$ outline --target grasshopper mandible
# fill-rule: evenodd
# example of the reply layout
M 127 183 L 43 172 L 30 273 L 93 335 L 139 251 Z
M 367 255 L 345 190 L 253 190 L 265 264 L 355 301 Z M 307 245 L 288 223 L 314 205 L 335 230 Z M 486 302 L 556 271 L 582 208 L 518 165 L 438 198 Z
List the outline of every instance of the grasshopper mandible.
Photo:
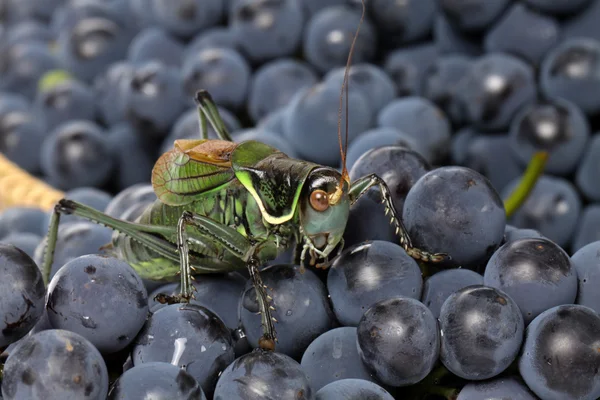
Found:
M 375 173 L 350 182 L 341 141 L 341 116 L 344 87 L 348 93 L 348 70 L 358 29 L 349 54 L 340 100 L 338 131 L 343 167 L 341 173 L 336 169 L 289 157 L 276 149 L 256 141 L 237 143 L 233 142 L 209 94 L 199 90 L 195 99 L 199 109 L 201 138 L 197 140 L 176 140 L 173 149 L 160 156 L 153 169 L 151 181 L 158 198 L 135 223 L 116 219 L 85 205 L 64 199 L 55 206 L 48 233 L 48 245 L 43 266 L 45 283 L 49 279 L 57 238 L 60 214 L 72 214 L 106 226 L 118 232 L 113 238 L 112 245 L 118 256 L 125 260 L 145 279 L 169 281 L 179 276 L 182 291 L 179 296 L 164 296 L 162 300 L 170 302 L 186 302 L 193 297 L 192 275 L 225 272 L 247 268 L 256 291 L 263 332 L 259 345 L 263 349 L 275 349 L 276 336 L 268 293 L 260 278 L 259 267 L 295 245 L 294 263 L 303 266 L 306 258 L 310 256 L 309 264 L 326 267 L 330 255 L 339 253 L 343 247 L 343 235 L 351 206 L 372 187 L 377 186 L 403 248 L 414 258 L 437 263 L 447 257 L 444 253 L 431 254 L 414 247 L 394 208 L 388 187 Z M 208 122 L 212 126 L 220 139 L 208 139 Z

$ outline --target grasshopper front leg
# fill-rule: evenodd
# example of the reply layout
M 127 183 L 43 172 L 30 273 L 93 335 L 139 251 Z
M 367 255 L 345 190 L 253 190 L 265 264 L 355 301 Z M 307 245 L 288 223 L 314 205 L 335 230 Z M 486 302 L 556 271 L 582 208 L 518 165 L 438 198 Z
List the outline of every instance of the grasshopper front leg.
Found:
M 191 282 L 191 271 L 188 245 L 190 238 L 186 227 L 192 226 L 199 230 L 203 236 L 222 245 L 228 250 L 246 262 L 249 274 L 256 292 L 263 329 L 263 335 L 259 341 L 259 347 L 268 350 L 274 350 L 277 339 L 271 312 L 274 308 L 269 303 L 269 298 L 259 273 L 260 262 L 256 256 L 258 243 L 252 241 L 238 232 L 234 229 L 206 217 L 185 210 L 178 222 L 178 247 L 180 255 L 181 275 L 181 299 L 187 301 L 192 296 L 193 286 Z
M 394 207 L 390 191 L 386 184 L 380 177 L 375 174 L 371 174 L 358 179 L 352 183 L 349 193 L 351 205 L 355 203 L 359 198 L 371 188 L 375 186 L 379 186 L 382 202 L 385 207 L 386 214 L 391 213 L 390 223 L 394 224 L 396 228 L 396 233 L 400 238 L 400 244 L 409 255 L 415 259 L 430 262 L 440 262 L 448 259 L 449 255 L 442 253 L 431 253 L 417 248 L 413 246 L 410 238 L 401 220 L 398 216 Z

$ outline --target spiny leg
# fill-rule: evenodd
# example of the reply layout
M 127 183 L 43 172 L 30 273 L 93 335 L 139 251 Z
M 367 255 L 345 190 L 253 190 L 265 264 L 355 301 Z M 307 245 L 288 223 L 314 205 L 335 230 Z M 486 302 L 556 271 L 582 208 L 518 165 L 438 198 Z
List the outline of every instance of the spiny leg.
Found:
M 43 276 L 44 280 L 47 285 L 51 271 L 57 238 L 60 214 L 75 215 L 107 227 L 122 233 L 138 241 L 160 255 L 173 261 L 182 262 L 176 246 L 160 237 L 172 237 L 177 232 L 174 227 L 134 223 L 117 219 L 90 207 L 70 200 L 63 199 L 59 201 L 55 207 L 51 220 L 48 236 L 48 245 L 44 259 Z M 258 262 L 254 256 L 256 245 L 233 229 L 208 218 L 184 212 L 185 220 L 192 221 L 205 238 L 221 243 L 224 247 L 246 262 L 256 290 L 263 327 L 263 336 L 259 342 L 262 348 L 271 350 L 275 347 L 276 335 L 271 314 L 268 296 L 258 274 Z M 205 268 L 203 272 L 213 272 Z
M 177 231 L 177 246 L 180 257 L 180 277 L 181 281 L 180 288 L 180 301 L 189 302 L 190 298 L 193 297 L 193 292 L 195 288 L 192 283 L 192 270 L 189 261 L 189 251 L 188 238 L 186 230 L 186 213 L 178 220 Z
M 263 283 L 259 273 L 259 268 L 260 264 L 256 258 L 252 257 L 248 262 L 248 271 L 252 280 L 253 285 L 255 289 L 260 312 L 261 318 L 261 323 L 263 327 L 263 336 L 260 338 L 258 343 L 260 348 L 270 350 L 274 350 L 277 341 L 275 328 L 273 322 L 277 322 L 275 318 L 271 316 L 271 312 L 276 309 L 268 303 L 272 298 L 266 293 L 266 285 Z
M 246 262 L 251 279 L 256 292 L 263 329 L 263 335 L 259 341 L 259 346 L 264 349 L 271 350 L 275 349 L 276 334 L 273 322 L 275 321 L 271 314 L 274 309 L 269 303 L 270 298 L 267 294 L 259 272 L 260 263 L 255 255 L 257 245 L 234 229 L 208 218 L 188 211 L 184 211 L 178 223 L 178 246 L 180 253 L 182 282 L 180 295 L 183 301 L 191 297 L 193 287 L 191 280 L 191 269 L 189 264 L 188 249 L 189 234 L 185 227 L 194 226 L 202 236 L 219 243 L 227 250 Z
M 42 270 L 43 278 L 46 285 L 48 284 L 55 253 L 60 219 L 60 214 L 75 215 L 92 222 L 96 223 L 125 234 L 133 238 L 162 256 L 177 262 L 178 258 L 175 247 L 166 241 L 160 238 L 160 235 L 168 236 L 174 232 L 168 227 L 139 224 L 121 220 L 114 218 L 88 206 L 76 202 L 71 200 L 62 199 L 55 206 L 50 222 L 48 233 L 48 241 L 43 263 Z
M 228 141 L 233 141 L 233 140 L 227 130 L 226 126 L 219 113 L 217 107 L 209 93 L 204 90 L 196 91 L 195 101 L 198 106 L 199 111 L 202 139 L 208 139 L 207 120 L 212 126 L 220 139 Z
M 358 179 L 351 184 L 351 188 L 349 194 L 352 205 L 365 193 L 371 188 L 375 186 L 379 187 L 386 214 L 391 213 L 390 223 L 394 224 L 396 228 L 396 233 L 400 238 L 400 244 L 409 255 L 415 259 L 430 262 L 440 262 L 449 259 L 449 255 L 442 253 L 431 253 L 417 248 L 413 246 L 410 238 L 402 222 L 398 216 L 394 207 L 390 191 L 385 182 L 375 174 L 371 174 Z

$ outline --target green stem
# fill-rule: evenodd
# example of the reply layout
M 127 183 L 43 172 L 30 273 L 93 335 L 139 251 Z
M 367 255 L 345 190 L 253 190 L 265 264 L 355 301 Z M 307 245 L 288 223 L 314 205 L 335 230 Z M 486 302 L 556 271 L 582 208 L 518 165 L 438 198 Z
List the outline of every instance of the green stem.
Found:
M 507 218 L 513 215 L 525 201 L 535 186 L 536 182 L 543 172 L 549 156 L 548 152 L 544 151 L 541 151 L 534 154 L 528 165 L 523 177 L 518 185 L 504 202 Z

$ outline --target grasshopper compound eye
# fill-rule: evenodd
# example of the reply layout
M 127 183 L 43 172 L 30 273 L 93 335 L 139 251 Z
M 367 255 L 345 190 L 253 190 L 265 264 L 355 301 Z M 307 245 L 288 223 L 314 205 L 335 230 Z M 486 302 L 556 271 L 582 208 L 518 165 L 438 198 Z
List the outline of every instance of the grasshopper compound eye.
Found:
M 311 192 L 310 197 L 310 203 L 311 207 L 317 211 L 321 212 L 326 210 L 329 206 L 329 202 L 328 195 L 324 190 L 318 189 Z

